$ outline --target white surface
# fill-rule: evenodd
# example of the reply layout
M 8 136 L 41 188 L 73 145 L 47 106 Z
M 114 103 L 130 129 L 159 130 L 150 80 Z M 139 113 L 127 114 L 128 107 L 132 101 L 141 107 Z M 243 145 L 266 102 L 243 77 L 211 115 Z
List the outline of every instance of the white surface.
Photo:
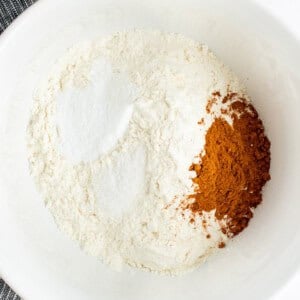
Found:
M 300 6 L 299 0 L 290 0 L 286 1 L 278 0 L 256 0 L 256 2 L 266 9 L 271 14 L 278 19 L 278 21 L 285 25 L 286 29 L 289 30 L 300 42 L 300 20 L 299 16 Z
M 286 26 L 286 29 L 290 31 L 295 37 L 300 42 L 300 2 L 297 0 L 281 1 L 283 0 L 266 0 L 260 1 L 255 1 L 259 3 L 281 22 Z M 300 270 L 298 270 L 277 294 L 272 297 L 272 300 L 295 300 L 300 298 Z M 300 54 L 298 59 L 300 59 Z
M 1 208 L 0 213 L 0 236 L 3 241 L 0 245 L 0 273 L 25 299 L 49 299 L 152 299 L 197 299 L 201 297 L 211 299 L 267 299 L 283 286 L 299 268 L 300 252 L 300 237 L 298 233 L 298 213 L 300 208 L 299 169 L 299 155 L 300 151 L 299 136 L 300 121 L 299 114 L 299 44 L 277 21 L 248 1 L 140 1 L 79 1 L 40 0 L 9 28 L 0 39 L 0 74 L 1 90 L 0 113 L 0 181 Z M 137 27 L 156 28 L 183 33 L 206 43 L 244 79 L 255 104 L 265 122 L 272 144 L 272 179 L 265 191 L 265 199 L 248 229 L 236 239 L 232 246 L 197 271 L 184 277 L 174 278 L 159 277 L 139 272 L 116 273 L 86 256 L 58 230 L 38 196 L 28 175 L 24 142 L 24 133 L 21 129 L 18 135 L 10 135 L 26 124 L 32 90 L 36 82 L 26 88 L 22 95 L 15 95 L 15 83 L 21 80 L 22 71 L 36 55 L 40 55 L 40 63 L 31 68 L 37 80 L 58 55 L 78 39 L 89 38 L 102 33 L 125 28 Z M 10 149 L 8 139 L 19 140 L 20 148 Z M 19 118 L 19 128 L 11 128 L 8 121 L 12 118 Z M 281 299 L 299 299 L 295 288 L 291 295 L 287 293 Z M 11 172 L 3 174 L 4 167 L 17 164 L 18 168 L 12 168 Z M 42 50 L 50 46 L 46 52 Z
M 297 0 L 290 0 L 286 1 L 278 0 L 256 0 L 256 2 L 260 4 L 264 8 L 281 22 L 286 28 L 288 30 L 295 36 L 296 40 L 300 41 L 300 2 Z M 277 294 L 272 297 L 273 300 L 295 300 L 300 298 L 300 270 L 298 270 L 292 277 L 283 287 Z M 298 59 L 300 59 L 300 54 Z

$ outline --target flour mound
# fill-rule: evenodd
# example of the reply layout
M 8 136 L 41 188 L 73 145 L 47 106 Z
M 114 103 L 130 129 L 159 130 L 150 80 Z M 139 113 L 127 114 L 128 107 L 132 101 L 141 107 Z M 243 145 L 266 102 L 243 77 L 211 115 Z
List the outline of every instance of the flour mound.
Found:
M 30 169 L 37 185 L 43 196 L 47 207 L 53 215 L 58 226 L 80 244 L 83 250 L 117 268 L 125 264 L 157 272 L 175 274 L 196 267 L 228 238 L 220 230 L 221 224 L 214 216 L 214 210 L 196 217 L 195 222 L 190 223 L 189 212 L 178 209 L 181 199 L 187 195 L 193 193 L 192 179 L 194 172 L 189 171 L 189 167 L 204 147 L 206 132 L 213 120 L 205 109 L 208 97 L 215 90 L 225 93 L 228 88 L 238 92 L 243 90 L 236 78 L 205 46 L 180 35 L 138 30 L 127 32 L 121 32 L 70 49 L 66 55 L 57 62 L 47 80 L 40 85 L 35 94 L 31 118 L 28 127 L 28 144 Z M 205 126 L 197 125 L 201 118 L 205 118 Z

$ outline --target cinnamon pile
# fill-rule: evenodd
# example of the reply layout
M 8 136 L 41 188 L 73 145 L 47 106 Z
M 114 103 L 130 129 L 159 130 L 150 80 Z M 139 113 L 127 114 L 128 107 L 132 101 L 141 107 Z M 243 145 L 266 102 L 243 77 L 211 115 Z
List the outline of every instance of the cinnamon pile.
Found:
M 207 132 L 204 155 L 200 155 L 199 163 L 192 164 L 190 170 L 195 171 L 196 175 L 193 179 L 195 188 L 194 193 L 188 197 L 194 201 L 186 207 L 196 214 L 200 214 L 204 211 L 210 211 L 215 209 L 215 215 L 218 220 L 225 219 L 227 224 L 221 230 L 229 236 L 234 236 L 241 232 L 248 224 L 253 215 L 252 211 L 262 200 L 262 189 L 265 184 L 270 178 L 269 170 L 270 166 L 270 143 L 264 132 L 263 122 L 259 119 L 256 109 L 246 100 L 235 93 L 229 93 L 223 97 L 219 92 L 214 92 L 207 106 L 208 113 L 216 103 L 228 103 L 227 108 L 222 110 L 222 115 L 230 116 L 233 121 L 232 126 L 222 117 L 217 117 Z

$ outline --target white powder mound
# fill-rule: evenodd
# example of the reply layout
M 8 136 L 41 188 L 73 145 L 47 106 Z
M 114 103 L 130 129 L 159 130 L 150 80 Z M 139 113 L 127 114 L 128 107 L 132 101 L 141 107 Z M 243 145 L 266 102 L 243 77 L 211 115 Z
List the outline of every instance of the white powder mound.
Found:
M 35 95 L 31 119 L 28 128 L 29 163 L 32 174 L 58 226 L 80 244 L 85 251 L 100 258 L 117 269 L 126 264 L 156 272 L 176 274 L 197 266 L 217 248 L 219 243 L 228 239 L 220 230 L 220 223 L 214 216 L 214 211 L 198 216 L 192 225 L 189 221 L 189 212 L 178 208 L 180 201 L 187 195 L 193 193 L 192 178 L 195 174 L 188 168 L 204 148 L 206 131 L 214 120 L 207 114 L 205 108 L 209 96 L 215 89 L 225 94 L 228 88 L 237 92 L 244 92 L 236 77 L 203 45 L 180 35 L 138 30 L 128 32 L 120 32 L 99 40 L 72 48 L 54 67 L 46 82 L 41 85 Z M 205 118 L 205 127 L 196 124 L 201 118 Z M 201 226 L 205 219 L 207 227 Z
M 92 66 L 89 75 L 89 82 L 84 89 L 80 88 L 69 88 L 62 91 L 57 98 L 57 123 L 60 135 L 61 144 L 59 145 L 61 153 L 70 159 L 75 163 L 97 159 L 99 155 L 103 154 L 112 149 L 124 134 L 131 117 L 133 99 L 138 96 L 136 87 L 131 84 L 123 74 L 113 72 L 112 67 L 109 61 L 102 58 L 97 60 Z

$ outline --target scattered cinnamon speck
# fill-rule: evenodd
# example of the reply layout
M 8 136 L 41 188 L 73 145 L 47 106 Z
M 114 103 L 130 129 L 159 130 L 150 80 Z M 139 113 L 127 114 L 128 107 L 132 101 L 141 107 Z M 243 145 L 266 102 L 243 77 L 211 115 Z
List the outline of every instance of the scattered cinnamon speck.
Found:
M 218 246 L 218 248 L 221 248 L 219 249 L 224 248 L 225 248 L 226 244 L 224 242 L 220 242 Z
M 203 125 L 204 123 L 204 118 L 201 118 L 199 122 L 198 120 L 198 123 L 199 125 Z

